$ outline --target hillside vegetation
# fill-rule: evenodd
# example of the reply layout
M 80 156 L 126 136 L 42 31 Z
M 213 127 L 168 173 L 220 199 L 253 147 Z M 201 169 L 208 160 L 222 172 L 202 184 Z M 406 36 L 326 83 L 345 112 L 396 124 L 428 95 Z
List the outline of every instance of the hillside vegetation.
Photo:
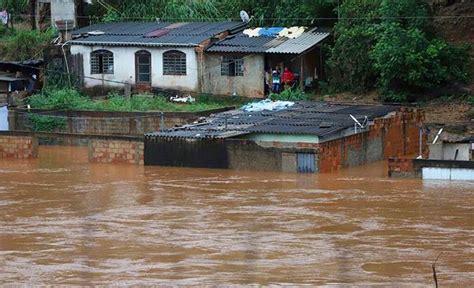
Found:
M 159 19 L 163 21 L 238 20 L 239 10 L 246 10 L 252 17 L 250 26 L 289 25 L 320 26 L 333 28 L 334 36 L 327 44 L 327 77 L 321 85 L 325 91 L 365 93 L 377 89 L 380 100 L 401 102 L 417 100 L 421 95 L 425 99 L 448 87 L 461 87 L 471 79 L 469 53 L 470 49 L 469 44 L 458 41 L 453 45 L 444 40 L 451 35 L 437 33 L 433 25 L 433 12 L 429 0 L 376 0 L 372 1 L 350 0 L 278 0 L 272 1 L 246 0 L 95 0 L 85 7 L 83 17 L 87 17 L 91 22 L 130 21 L 134 20 L 149 21 Z M 20 60 L 37 57 L 37 47 L 41 48 L 49 37 L 41 33 L 4 33 L 2 56 Z M 0 5 L 24 14 L 28 9 L 28 0 L 0 0 Z

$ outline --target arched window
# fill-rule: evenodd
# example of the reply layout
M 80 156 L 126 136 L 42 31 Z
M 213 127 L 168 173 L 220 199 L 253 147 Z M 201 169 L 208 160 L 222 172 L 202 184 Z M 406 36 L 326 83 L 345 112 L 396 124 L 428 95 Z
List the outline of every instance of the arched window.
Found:
M 163 75 L 186 75 L 186 54 L 180 51 L 172 50 L 164 53 L 163 54 Z
M 91 52 L 90 58 L 91 70 L 91 74 L 113 74 L 114 72 L 114 62 L 113 53 L 110 51 L 103 49 L 99 50 L 98 50 Z
M 151 81 L 151 56 L 150 52 L 143 50 L 141 50 L 135 53 L 136 73 L 136 82 L 139 83 L 150 83 Z

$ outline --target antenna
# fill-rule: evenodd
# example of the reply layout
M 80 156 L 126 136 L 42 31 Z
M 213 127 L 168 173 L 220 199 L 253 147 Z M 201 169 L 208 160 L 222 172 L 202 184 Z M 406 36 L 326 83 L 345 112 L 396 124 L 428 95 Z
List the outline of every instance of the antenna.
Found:
M 361 123 L 351 114 L 349 114 L 349 115 L 355 123 L 354 126 L 354 132 L 357 133 L 357 126 L 361 127 L 360 128 L 360 129 L 364 129 L 367 126 L 368 122 L 368 118 L 369 117 L 365 116 L 363 123 Z
M 250 18 L 248 14 L 245 10 L 241 10 L 240 13 L 240 17 L 242 21 L 242 22 L 247 23 L 250 21 Z

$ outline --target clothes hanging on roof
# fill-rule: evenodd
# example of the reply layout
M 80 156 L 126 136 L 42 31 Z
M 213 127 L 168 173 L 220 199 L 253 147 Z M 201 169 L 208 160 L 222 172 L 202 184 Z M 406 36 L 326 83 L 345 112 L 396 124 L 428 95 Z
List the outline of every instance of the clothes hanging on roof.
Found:
M 279 37 L 286 37 L 292 39 L 296 38 L 302 35 L 304 32 L 306 28 L 307 27 L 301 26 L 292 26 L 294 27 L 285 28 L 281 31 L 278 34 Z
M 246 29 L 243 31 L 243 35 L 244 34 L 250 37 L 258 37 L 259 35 L 259 30 L 260 32 L 261 28 L 255 28 L 253 29 Z

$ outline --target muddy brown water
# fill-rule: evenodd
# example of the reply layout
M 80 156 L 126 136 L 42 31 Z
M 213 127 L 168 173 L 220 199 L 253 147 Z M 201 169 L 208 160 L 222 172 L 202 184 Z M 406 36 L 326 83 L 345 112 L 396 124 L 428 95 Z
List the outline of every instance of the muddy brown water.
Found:
M 169 284 L 173 285 L 226 284 L 352 284 L 365 285 L 382 284 L 392 286 L 419 284 L 433 286 L 431 263 L 443 251 L 437 263 L 438 281 L 445 286 L 474 286 L 474 183 L 387 179 L 383 162 L 364 167 L 344 170 L 336 174 L 308 175 L 218 170 L 87 164 L 87 149 L 75 147 L 52 147 L 40 146 L 39 159 L 26 161 L 0 160 L 0 284 L 116 284 L 120 285 Z

